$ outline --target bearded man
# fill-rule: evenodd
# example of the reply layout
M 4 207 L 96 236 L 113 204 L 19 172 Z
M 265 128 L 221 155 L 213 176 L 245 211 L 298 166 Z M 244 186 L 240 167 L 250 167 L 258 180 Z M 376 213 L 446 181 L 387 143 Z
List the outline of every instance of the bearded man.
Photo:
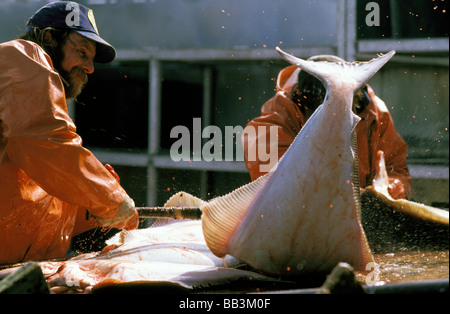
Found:
M 27 23 L 27 32 L 19 39 L 0 44 L 0 264 L 60 257 L 64 256 L 73 236 L 98 226 L 109 228 L 134 229 L 138 224 L 138 215 L 133 201 L 121 186 L 117 175 L 109 165 L 105 166 L 88 150 L 83 147 L 81 138 L 76 132 L 76 128 L 68 113 L 66 100 L 77 96 L 87 82 L 87 76 L 94 72 L 94 62 L 107 63 L 114 61 L 116 53 L 115 48 L 99 36 L 92 10 L 78 3 L 58 1 L 47 4 L 35 13 Z

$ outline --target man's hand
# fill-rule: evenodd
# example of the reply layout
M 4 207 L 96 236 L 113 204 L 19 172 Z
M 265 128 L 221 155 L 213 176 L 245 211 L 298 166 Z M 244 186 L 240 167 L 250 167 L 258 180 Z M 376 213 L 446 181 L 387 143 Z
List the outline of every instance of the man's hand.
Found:
M 129 230 L 136 229 L 139 223 L 139 219 L 137 211 L 136 211 L 134 202 L 128 195 L 125 199 L 121 205 L 115 217 L 107 219 L 98 217 L 96 217 L 97 220 L 102 227 L 114 228 L 123 229 Z M 105 164 L 105 168 L 111 173 L 118 183 L 120 183 L 120 179 L 119 175 L 115 172 L 114 168 L 109 164 Z
M 401 181 L 397 179 L 391 178 L 389 178 L 389 182 L 388 189 L 389 194 L 395 199 L 405 198 L 405 196 L 406 196 L 404 187 Z

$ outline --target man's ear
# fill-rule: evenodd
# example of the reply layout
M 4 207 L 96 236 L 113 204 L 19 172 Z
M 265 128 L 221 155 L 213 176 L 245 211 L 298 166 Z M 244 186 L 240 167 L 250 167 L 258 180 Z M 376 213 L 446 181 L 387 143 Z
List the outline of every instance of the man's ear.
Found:
M 47 30 L 46 30 L 43 36 L 43 39 L 44 43 L 50 47 L 55 48 L 57 45 L 56 40 L 54 39 L 52 34 L 51 31 Z

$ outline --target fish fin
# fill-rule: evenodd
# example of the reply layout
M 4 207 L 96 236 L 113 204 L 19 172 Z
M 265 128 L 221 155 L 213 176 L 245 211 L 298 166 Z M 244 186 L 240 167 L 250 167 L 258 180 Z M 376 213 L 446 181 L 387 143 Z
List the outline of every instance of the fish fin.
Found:
M 122 232 L 127 232 L 126 230 L 122 230 L 121 232 L 117 233 L 111 237 L 109 239 L 105 240 L 105 244 L 108 246 L 116 245 L 119 246 L 123 244 Z
M 360 247 L 359 254 L 359 262 L 360 264 L 355 267 L 357 269 L 361 271 L 367 270 L 367 267 L 369 263 L 374 263 L 375 261 L 373 256 L 362 226 L 361 227 L 361 234 L 359 244 L 359 249 Z
M 306 61 L 289 54 L 285 52 L 278 47 L 276 47 L 278 54 L 286 61 L 297 66 L 317 78 L 327 87 L 332 83 L 332 81 L 337 79 L 353 85 L 352 87 L 354 91 L 358 90 L 364 84 L 386 63 L 390 60 L 395 53 L 395 51 L 393 50 L 385 54 L 366 62 L 343 62 L 339 63 Z
M 126 242 L 136 240 L 136 238 L 139 238 L 139 234 L 135 232 L 137 230 L 123 230 L 118 233 L 109 239 L 104 242 L 109 246 L 115 246 L 117 247 L 122 245 Z M 105 250 L 108 251 L 110 250 Z
M 396 199 L 392 198 L 388 190 L 389 182 L 389 178 L 386 169 L 385 160 L 383 151 L 377 151 L 378 166 L 378 170 L 371 186 L 367 187 L 366 190 L 374 194 L 376 198 L 400 212 L 408 214 L 427 221 L 449 226 L 449 212 L 446 210 L 411 201 L 404 199 Z
M 177 193 L 176 193 L 169 198 L 164 205 L 164 207 L 200 207 L 208 203 L 199 198 L 194 196 L 186 192 L 182 191 Z M 177 219 L 169 218 L 158 218 L 152 223 L 151 227 L 157 227 L 170 224 L 178 221 Z
M 186 192 L 181 191 L 177 193 L 170 197 L 164 205 L 164 207 L 199 207 L 205 204 L 206 204 L 206 202 Z
M 101 250 L 101 254 L 104 254 L 115 249 L 116 249 L 122 245 L 120 244 L 111 244 L 109 245 L 108 245 Z
M 374 178 L 372 182 L 373 188 L 378 191 L 378 192 L 383 194 L 388 198 L 393 199 L 390 195 L 388 191 L 389 182 L 389 178 L 387 172 L 385 163 L 384 152 L 380 150 L 377 153 L 377 170 Z
M 359 164 L 358 160 L 357 141 L 357 136 L 355 128 L 352 133 L 352 152 L 354 156 L 352 169 L 353 197 L 355 202 L 357 214 L 358 221 L 361 223 L 361 197 L 360 193 L 359 174 Z
M 226 256 L 228 243 L 237 228 L 245 215 L 252 202 L 264 186 L 273 172 L 269 172 L 265 175 L 260 177 L 256 180 L 233 191 L 221 197 L 215 198 L 202 207 L 202 227 L 205 240 L 209 248 L 216 256 L 221 257 Z
M 359 253 L 360 251 L 359 262 L 361 264 L 356 267 L 361 270 L 365 269 L 366 265 L 369 263 L 374 262 L 373 256 L 368 243 L 364 230 L 362 226 L 361 209 L 361 200 L 359 180 L 358 161 L 357 140 L 357 136 L 355 128 L 352 133 L 352 151 L 354 155 L 353 165 L 352 170 L 353 192 L 353 196 L 356 208 L 356 213 L 357 221 L 360 227 L 359 244 Z
M 113 246 L 115 245 L 118 247 L 126 243 L 133 242 L 147 241 L 149 232 L 151 233 L 150 229 L 158 227 L 165 226 L 169 224 L 173 221 L 174 222 L 179 222 L 179 220 L 168 218 L 169 222 L 162 221 L 158 223 L 159 219 L 156 220 L 150 227 L 143 229 L 126 230 L 122 230 L 109 239 L 104 242 L 109 246 Z M 165 218 L 160 219 L 164 221 Z
M 171 224 L 180 222 L 180 219 L 170 218 L 156 218 L 152 224 L 151 224 L 149 228 L 154 228 L 166 226 Z

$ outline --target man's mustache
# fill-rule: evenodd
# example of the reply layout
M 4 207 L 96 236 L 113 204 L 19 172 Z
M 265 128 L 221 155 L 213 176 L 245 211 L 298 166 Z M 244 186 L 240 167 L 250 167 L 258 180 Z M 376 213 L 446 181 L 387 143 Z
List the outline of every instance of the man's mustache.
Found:
M 65 71 L 61 70 L 60 72 L 61 78 L 65 86 L 66 98 L 71 98 L 75 99 L 81 92 L 84 87 L 88 81 L 88 75 L 82 67 L 76 66 L 69 71 Z
M 69 72 L 69 77 L 72 78 L 78 76 L 81 80 L 83 85 L 87 83 L 88 79 L 88 75 L 86 73 L 83 69 L 82 67 L 76 66 Z

